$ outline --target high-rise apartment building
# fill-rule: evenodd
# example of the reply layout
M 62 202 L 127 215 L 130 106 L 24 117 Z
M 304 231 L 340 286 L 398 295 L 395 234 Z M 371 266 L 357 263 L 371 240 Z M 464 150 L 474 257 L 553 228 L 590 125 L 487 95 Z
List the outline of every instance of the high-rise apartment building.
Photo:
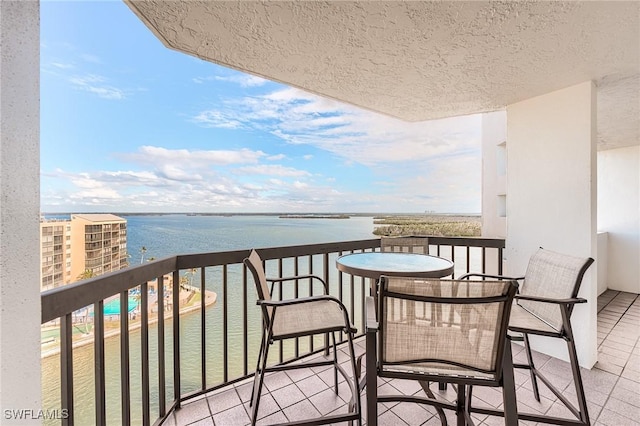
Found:
M 40 224 L 41 278 L 41 290 L 46 290 L 72 282 L 71 259 L 72 254 L 71 247 L 71 220 L 49 220 L 45 221 L 41 220 Z
M 97 276 L 107 272 L 116 271 L 128 266 L 126 220 L 113 214 L 72 214 L 70 220 L 42 220 L 40 224 L 41 234 L 41 260 L 42 264 L 41 289 L 45 290 L 71 283 L 90 276 Z
M 72 214 L 71 219 L 71 236 L 72 256 L 71 267 L 73 279 L 77 281 L 87 270 L 94 276 L 113 271 L 120 270 L 128 265 L 126 239 L 126 220 L 112 214 Z

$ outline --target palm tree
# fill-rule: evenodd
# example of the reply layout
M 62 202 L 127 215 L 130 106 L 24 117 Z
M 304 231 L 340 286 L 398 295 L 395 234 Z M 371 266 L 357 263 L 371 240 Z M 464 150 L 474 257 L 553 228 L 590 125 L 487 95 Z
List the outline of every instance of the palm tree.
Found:
M 196 272 L 196 268 L 192 268 L 188 270 L 187 273 L 189 277 L 189 286 L 192 287 L 193 277 L 194 276 Z
M 85 269 L 79 276 L 78 274 L 77 280 L 83 280 L 96 277 L 97 276 L 93 269 Z

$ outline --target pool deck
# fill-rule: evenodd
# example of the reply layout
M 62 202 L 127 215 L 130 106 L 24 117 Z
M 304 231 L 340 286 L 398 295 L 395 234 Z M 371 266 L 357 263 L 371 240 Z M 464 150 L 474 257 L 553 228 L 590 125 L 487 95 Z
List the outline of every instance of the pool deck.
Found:
M 59 331 L 59 325 L 42 328 L 42 333 L 41 358 L 43 358 L 56 355 L 60 353 Z M 84 333 L 83 330 L 86 326 L 86 322 L 74 323 L 73 332 L 73 348 L 79 347 L 93 343 L 94 339 L 92 333 Z M 200 303 L 195 303 L 191 305 L 186 305 L 191 294 L 189 291 L 180 291 L 180 315 L 200 310 Z M 113 323 L 114 327 L 105 328 L 105 339 L 120 335 L 119 319 L 114 321 L 105 321 L 106 325 Z M 215 305 L 217 298 L 216 292 L 205 290 L 205 306 Z M 129 312 L 129 331 L 138 330 L 141 326 L 140 316 L 136 315 L 135 319 L 131 318 L 131 312 Z M 149 324 L 153 324 L 157 322 L 157 314 L 154 312 L 150 312 Z M 165 321 L 173 317 L 173 310 L 165 310 Z M 154 302 L 150 298 L 149 303 L 150 311 Z M 49 332 L 54 332 L 50 337 Z

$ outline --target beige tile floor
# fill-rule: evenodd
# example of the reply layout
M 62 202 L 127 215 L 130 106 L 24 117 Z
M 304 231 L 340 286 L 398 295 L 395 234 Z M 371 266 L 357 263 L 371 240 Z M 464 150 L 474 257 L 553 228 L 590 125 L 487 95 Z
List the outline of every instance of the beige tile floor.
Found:
M 598 363 L 590 370 L 583 369 L 582 373 L 591 421 L 595 425 L 622 426 L 640 424 L 640 295 L 607 290 L 598 300 Z M 258 424 L 273 424 L 310 418 L 344 411 L 350 395 L 347 384 L 342 379 L 337 396 L 332 389 L 333 378 L 331 370 L 326 368 L 273 373 L 266 377 L 260 408 Z M 250 380 L 212 392 L 185 404 L 164 422 L 165 426 L 199 425 L 232 426 L 249 424 L 251 384 Z M 392 426 L 417 425 L 437 425 L 441 423 L 433 408 L 409 403 L 379 404 L 379 424 Z M 541 402 L 534 400 L 529 374 L 516 370 L 518 409 L 523 411 L 570 417 L 569 412 L 544 385 L 540 384 Z M 570 399 L 576 399 L 568 363 L 539 353 L 534 353 L 536 365 Z M 395 393 L 414 394 L 422 391 L 417 383 L 403 380 L 379 380 L 379 393 Z M 486 404 L 500 409 L 502 402 L 501 392 L 495 389 L 475 387 L 474 392 L 474 404 Z M 498 425 L 504 423 L 500 417 L 474 416 L 478 425 Z M 525 355 L 520 346 L 513 344 L 514 360 L 522 360 Z M 349 372 L 347 350 L 343 347 L 340 360 Z M 364 352 L 364 339 L 357 341 L 356 350 L 359 354 Z M 453 395 L 450 389 L 447 393 L 439 393 L 443 398 L 452 399 Z M 455 419 L 451 416 L 448 424 L 455 424 Z

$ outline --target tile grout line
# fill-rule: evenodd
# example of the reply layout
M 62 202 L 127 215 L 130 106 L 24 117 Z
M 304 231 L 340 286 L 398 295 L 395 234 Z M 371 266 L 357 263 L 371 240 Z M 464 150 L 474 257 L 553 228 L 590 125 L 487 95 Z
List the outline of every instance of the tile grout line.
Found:
M 598 351 L 615 327 L 619 324 L 621 320 L 638 299 L 640 295 L 636 295 L 632 301 L 628 305 L 624 311 L 618 315 L 616 312 L 617 319 L 614 324 L 609 331 L 606 332 L 606 336 L 602 340 L 602 341 L 598 347 Z M 617 298 L 623 292 L 619 292 L 597 313 L 599 314 Z
M 629 360 L 627 360 L 624 367 L 622 368 L 622 372 L 618 375 L 612 388 L 612 391 L 608 393 L 600 411 L 599 415 L 592 421 L 597 422 L 603 414 L 614 390 L 620 381 L 622 377 L 622 373 L 626 367 Z M 615 324 L 607 334 L 598 348 L 598 350 L 609 336 L 610 332 L 618 325 L 620 321 L 633 305 L 637 302 L 640 295 L 636 295 L 624 311 L 625 312 L 621 313 Z M 603 308 L 600 312 L 605 308 L 619 296 L 623 292 L 618 292 Z M 633 352 L 640 344 L 640 339 L 637 339 L 635 344 L 633 348 L 630 353 L 630 357 Z M 620 415 L 621 413 L 614 412 L 615 414 Z

